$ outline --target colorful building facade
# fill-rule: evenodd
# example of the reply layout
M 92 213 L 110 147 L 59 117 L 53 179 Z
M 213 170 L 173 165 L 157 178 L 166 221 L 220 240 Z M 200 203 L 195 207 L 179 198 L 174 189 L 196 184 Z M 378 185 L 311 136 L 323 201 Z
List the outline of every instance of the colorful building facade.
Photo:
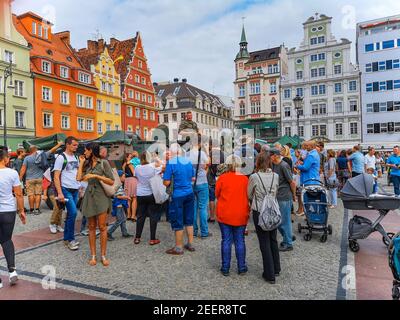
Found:
M 122 116 L 122 129 L 129 132 L 134 132 L 141 138 L 145 140 L 149 137 L 151 130 L 158 126 L 158 110 L 155 104 L 155 92 L 152 81 L 147 59 L 145 55 L 140 33 L 137 33 L 135 38 L 121 41 L 111 37 L 108 47 L 110 55 L 115 62 L 115 67 L 121 78 L 122 108 L 121 112 Z
M 4 145 L 3 136 L 5 123 L 7 127 L 7 146 L 14 152 L 24 139 L 28 139 L 33 137 L 35 133 L 34 128 L 33 80 L 30 71 L 30 57 L 28 43 L 24 38 L 16 29 L 13 23 L 13 19 L 10 0 L 0 0 L 0 145 Z M 4 71 L 10 64 L 12 60 L 12 79 L 8 78 L 6 83 L 4 80 Z M 6 104 L 4 107 L 4 83 L 6 86 Z M 5 107 L 7 117 L 6 122 L 4 116 Z M 9 88 L 10 80 L 14 88 Z
M 52 24 L 44 21 L 41 17 L 31 12 L 13 18 L 17 29 L 25 38 L 30 49 L 31 70 L 34 76 L 34 87 L 35 119 L 36 137 L 43 137 L 58 133 L 75 136 L 81 139 L 93 139 L 97 137 L 97 133 L 95 129 L 96 116 L 95 103 L 97 95 L 97 89 L 93 81 L 93 74 L 84 67 L 76 55 L 70 44 L 70 31 L 52 33 Z
M 122 130 L 121 100 L 120 76 L 116 71 L 113 60 L 109 54 L 108 49 L 103 39 L 99 39 L 101 40 L 95 41 L 88 40 L 87 44 L 87 48 L 81 49 L 76 53 L 85 67 L 93 73 L 94 77 L 94 81 L 98 91 L 96 99 L 96 131 L 98 136 L 102 136 L 105 132 L 113 130 Z

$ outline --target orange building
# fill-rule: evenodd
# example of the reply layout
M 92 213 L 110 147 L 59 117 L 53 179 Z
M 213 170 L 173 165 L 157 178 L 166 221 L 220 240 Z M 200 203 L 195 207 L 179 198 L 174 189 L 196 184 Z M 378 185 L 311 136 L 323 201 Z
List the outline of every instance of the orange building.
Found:
M 129 39 L 124 41 L 120 41 L 112 37 L 108 46 L 110 55 L 115 62 L 115 67 L 121 78 L 122 106 L 122 126 L 125 131 L 137 133 L 143 140 L 148 139 L 152 129 L 158 127 L 158 110 L 155 105 L 155 92 L 152 81 L 147 59 L 145 55 L 140 33 L 137 33 L 135 38 Z
M 14 23 L 17 29 L 25 38 L 31 48 L 31 70 L 34 76 L 35 110 L 35 119 L 36 137 L 43 137 L 58 133 L 75 136 L 80 139 L 93 139 L 97 137 L 95 128 L 96 118 L 95 104 L 97 89 L 93 81 L 93 76 L 91 72 L 86 70 L 74 52 L 70 44 L 70 31 L 52 33 L 52 24 L 43 20 L 43 18 L 31 12 L 14 17 Z

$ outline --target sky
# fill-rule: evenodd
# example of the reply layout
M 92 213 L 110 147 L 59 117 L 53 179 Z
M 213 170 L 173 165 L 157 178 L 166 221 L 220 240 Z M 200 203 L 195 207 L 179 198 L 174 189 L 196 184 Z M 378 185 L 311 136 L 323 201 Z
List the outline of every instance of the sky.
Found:
M 234 59 L 239 49 L 239 44 L 243 20 L 245 25 L 249 52 L 278 46 L 282 44 L 289 48 L 298 47 L 303 39 L 303 23 L 311 16 L 318 12 L 333 17 L 332 28 L 336 39 L 346 38 L 353 41 L 353 56 L 354 58 L 355 27 L 357 22 L 400 14 L 400 0 L 327 0 L 323 1 L 309 0 L 67 0 L 14 0 L 13 11 L 17 15 L 31 10 L 53 23 L 55 32 L 70 30 L 72 45 L 78 49 L 86 46 L 86 41 L 100 36 L 107 41 L 111 36 L 121 40 L 134 37 L 137 31 L 141 32 L 145 53 L 148 60 L 153 82 L 171 81 L 175 78 L 187 78 L 189 83 L 213 94 L 233 96 L 235 71 Z

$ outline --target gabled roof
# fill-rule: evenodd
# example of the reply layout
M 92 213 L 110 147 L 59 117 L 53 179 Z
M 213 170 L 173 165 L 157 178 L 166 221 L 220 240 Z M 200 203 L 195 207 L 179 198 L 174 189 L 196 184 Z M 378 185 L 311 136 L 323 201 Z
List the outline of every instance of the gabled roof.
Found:
M 76 52 L 76 53 L 79 59 L 86 69 L 90 70 L 90 66 L 92 65 L 96 65 L 99 59 L 99 57 L 100 55 L 96 53 L 91 54 L 87 51 L 80 51 L 82 50 Z
M 252 52 L 250 54 L 250 58 L 246 64 L 262 61 L 264 61 L 274 59 L 278 59 L 280 54 L 281 48 L 282 47 L 274 47 L 276 48 L 272 48 L 258 51 Z
M 110 44 L 107 45 L 108 50 L 111 57 L 115 61 L 115 68 L 117 72 L 121 76 L 121 80 L 125 79 L 129 71 L 129 65 L 132 59 L 137 40 L 137 37 L 126 40 L 120 41 L 114 38 L 110 39 Z M 116 60 L 121 57 L 117 62 Z

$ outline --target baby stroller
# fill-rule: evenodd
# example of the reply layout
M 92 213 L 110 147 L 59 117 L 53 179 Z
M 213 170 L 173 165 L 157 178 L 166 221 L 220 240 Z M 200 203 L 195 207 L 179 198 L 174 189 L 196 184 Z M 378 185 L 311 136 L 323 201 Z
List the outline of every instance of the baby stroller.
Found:
M 383 243 L 387 246 L 389 246 L 391 239 L 394 235 L 393 233 L 387 233 L 380 223 L 389 212 L 400 207 L 400 198 L 390 194 L 373 194 L 373 190 L 374 178 L 370 175 L 365 173 L 354 178 L 348 180 L 341 192 L 341 197 L 345 208 L 353 210 L 378 210 L 379 216 L 375 222 L 360 216 L 354 216 L 349 222 L 349 233 L 348 237 L 349 243 L 349 247 L 352 252 L 358 252 L 360 248 L 357 239 L 365 239 L 373 232 L 378 231 L 382 236 Z
M 399 300 L 400 298 L 400 233 L 399 233 L 395 236 L 394 236 L 389 246 L 389 265 L 392 271 L 394 279 L 393 281 L 393 285 L 392 294 L 393 300 Z
M 298 232 L 302 233 L 303 229 L 308 231 L 304 236 L 304 241 L 311 241 L 313 232 L 317 232 L 321 233 L 320 242 L 325 243 L 327 240 L 327 236 L 332 234 L 332 225 L 327 225 L 329 212 L 328 207 L 328 191 L 320 180 L 312 179 L 304 182 L 302 187 L 301 193 L 306 219 L 306 226 L 303 226 L 300 222 L 298 225 Z M 314 183 L 310 185 L 304 185 L 304 184 L 311 181 Z

